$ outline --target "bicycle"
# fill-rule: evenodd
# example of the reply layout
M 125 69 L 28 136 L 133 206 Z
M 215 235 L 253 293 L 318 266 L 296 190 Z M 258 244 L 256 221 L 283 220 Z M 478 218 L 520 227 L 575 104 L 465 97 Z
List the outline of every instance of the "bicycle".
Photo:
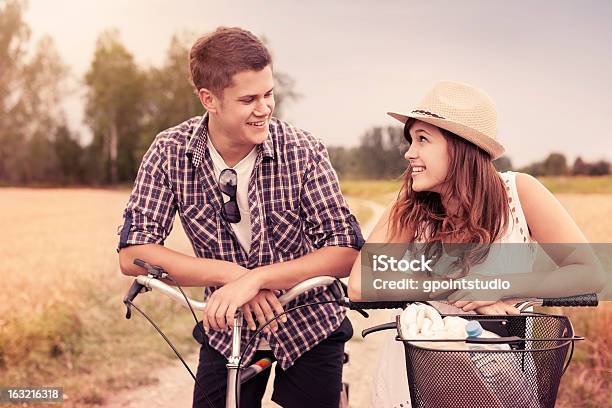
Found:
M 554 407 L 560 379 L 567 369 L 573 356 L 574 342 L 585 339 L 574 335 L 572 324 L 566 316 L 549 315 L 542 313 L 526 313 L 522 311 L 518 316 L 458 315 L 467 319 L 477 319 L 487 329 L 503 335 L 499 338 L 425 340 L 429 342 L 458 342 L 488 344 L 509 344 L 512 350 L 480 352 L 484 354 L 491 353 L 506 357 L 507 361 L 517 365 L 520 360 L 522 371 L 527 367 L 529 375 L 534 378 L 539 374 L 547 374 L 552 380 L 544 384 L 534 379 L 539 407 Z M 445 377 L 438 374 L 449 369 L 449 362 L 468 362 L 465 358 L 466 350 L 439 350 L 416 345 L 421 339 L 404 339 L 398 320 L 362 330 L 362 337 L 378 331 L 393 329 L 397 331 L 396 340 L 404 343 L 409 387 L 412 406 L 421 408 L 442 407 L 439 394 L 444 389 L 444 403 L 453 408 L 465 406 L 492 407 L 505 406 L 493 400 L 490 391 L 475 392 L 460 381 L 455 389 L 444 383 Z M 190 309 L 197 323 L 194 310 L 204 310 L 205 303 L 188 298 L 180 287 L 176 290 L 159 279 L 172 278 L 160 268 L 135 259 L 136 264 L 146 269 L 149 274 L 136 277 L 123 302 L 127 308 L 126 319 L 131 317 L 131 306 L 138 310 L 157 329 L 177 355 L 196 382 L 196 378 L 178 352 L 162 332 L 133 302 L 136 296 L 143 291 L 157 290 Z M 239 386 L 270 367 L 273 362 L 268 359 L 259 360 L 247 367 L 242 367 L 242 357 L 256 335 L 252 337 L 241 354 L 241 339 L 242 315 L 239 310 L 234 317 L 232 333 L 232 352 L 227 364 L 226 408 L 235 408 L 239 406 L 240 394 Z M 411 301 L 352 302 L 346 295 L 346 286 L 338 279 L 327 275 L 303 281 L 285 292 L 278 300 L 284 305 L 306 291 L 319 286 L 328 286 L 333 291 L 336 303 L 369 317 L 365 309 L 404 309 Z M 531 300 L 523 305 L 523 309 L 532 305 L 553 306 L 597 306 L 597 295 L 591 294 L 564 298 Z M 348 384 L 343 383 L 340 407 L 348 407 Z M 527 358 L 534 353 L 547 353 L 551 355 L 545 358 Z M 446 395 L 455 392 L 461 400 L 448 399 Z M 526 338 L 528 328 L 540 337 Z M 549 343 L 553 346 L 536 348 L 540 343 Z M 426 369 L 433 361 L 436 368 Z M 307 307 L 313 304 L 303 304 L 295 308 Z M 272 320 L 258 329 L 263 330 Z M 571 344 L 571 350 L 567 359 L 568 348 Z M 467 405 L 458 405 L 465 401 Z M 545 330 L 539 332 L 535 328 Z
M 147 275 L 141 275 L 136 277 L 123 301 L 127 309 L 126 318 L 130 320 L 132 307 L 141 313 L 156 329 L 166 341 L 197 383 L 197 379 L 180 354 L 155 323 L 139 308 L 132 302 L 142 292 L 157 290 L 191 311 L 197 324 L 198 322 L 194 310 L 203 310 L 207 303 L 194 300 L 186 296 L 181 287 L 177 284 L 178 290 L 161 281 L 161 279 L 173 279 L 162 268 L 137 259 L 133 262 L 147 271 Z M 239 407 L 240 397 L 240 389 L 239 384 L 243 384 L 265 370 L 270 368 L 273 363 L 272 359 L 266 358 L 257 361 L 247 367 L 242 367 L 242 358 L 258 333 L 271 323 L 273 319 L 260 327 L 241 352 L 241 331 L 243 324 L 243 317 L 240 308 L 234 316 L 232 332 L 232 352 L 227 364 L 226 408 L 234 408 Z M 346 287 L 338 278 L 327 276 L 321 276 L 304 281 L 289 289 L 279 297 L 279 301 L 283 306 L 301 294 L 316 287 L 325 286 L 330 287 L 338 303 L 346 302 Z M 348 407 L 348 397 L 349 387 L 347 383 L 342 383 L 339 408 Z M 317 302 L 297 306 L 283 312 L 287 313 L 298 308 L 311 306 L 323 302 Z M 348 354 L 345 353 L 344 364 L 348 363 Z M 209 406 L 214 406 L 206 396 Z

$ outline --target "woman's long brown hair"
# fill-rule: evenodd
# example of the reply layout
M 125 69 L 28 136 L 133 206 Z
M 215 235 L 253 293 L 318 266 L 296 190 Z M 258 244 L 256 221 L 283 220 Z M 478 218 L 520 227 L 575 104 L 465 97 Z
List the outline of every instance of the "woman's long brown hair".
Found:
M 447 214 L 441 200 L 440 194 L 433 192 L 416 192 L 412 190 L 412 170 L 409 165 L 404 174 L 404 181 L 390 214 L 389 235 L 392 241 L 401 236 L 402 241 L 406 240 L 414 248 L 416 243 L 424 243 L 423 248 L 428 257 L 436 255 L 435 259 L 439 259 L 443 249 L 442 243 L 467 244 L 459 260 L 452 265 L 460 271 L 459 276 L 466 276 L 471 266 L 485 261 L 489 251 L 489 245 L 502 236 L 508 225 L 509 204 L 503 181 L 498 174 L 488 153 L 462 138 L 446 130 L 439 128 L 447 141 L 449 156 L 449 169 L 443 187 L 450 200 L 459 204 L 455 214 Z M 409 119 L 404 128 L 404 136 L 411 142 L 409 130 L 414 121 Z

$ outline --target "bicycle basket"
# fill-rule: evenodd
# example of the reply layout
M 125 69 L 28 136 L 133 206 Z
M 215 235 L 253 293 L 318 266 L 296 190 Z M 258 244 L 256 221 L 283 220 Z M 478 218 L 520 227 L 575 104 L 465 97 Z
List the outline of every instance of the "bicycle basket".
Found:
M 485 323 L 489 320 L 502 320 L 510 336 L 518 337 L 508 350 L 478 350 L 468 349 L 464 341 L 445 343 L 446 349 L 439 348 L 440 343 L 425 343 L 407 339 L 402 334 L 398 316 L 397 325 L 398 334 L 397 341 L 403 341 L 412 407 L 417 408 L 455 408 L 492 407 L 499 408 L 554 407 L 561 376 L 569 363 L 564 366 L 568 351 L 575 340 L 571 323 L 566 316 L 526 313 L 519 315 L 498 316 L 460 315 L 464 319 L 475 319 Z

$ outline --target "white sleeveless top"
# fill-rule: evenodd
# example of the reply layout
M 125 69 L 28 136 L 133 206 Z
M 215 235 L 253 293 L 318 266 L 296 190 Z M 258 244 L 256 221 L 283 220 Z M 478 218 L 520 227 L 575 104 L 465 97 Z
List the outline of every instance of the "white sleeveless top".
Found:
M 530 234 L 526 219 L 521 206 L 516 184 L 516 172 L 508 171 L 503 173 L 498 173 L 504 182 L 508 196 L 509 210 L 509 223 L 507 231 L 498 242 L 503 243 L 535 243 Z
M 509 171 L 504 173 L 499 173 L 505 185 L 509 204 L 508 212 L 509 216 L 507 231 L 494 243 L 524 243 L 529 245 L 515 245 L 509 246 L 493 245 L 485 262 L 471 268 L 474 273 L 485 275 L 504 273 L 521 273 L 532 269 L 535 258 L 535 243 L 530 234 L 520 202 L 516 185 L 516 173 Z M 404 349 L 403 344 L 395 340 L 395 333 L 390 331 L 385 334 L 386 338 L 381 351 L 379 363 L 375 373 L 372 391 L 371 406 L 378 408 L 407 408 L 411 406 L 407 378 Z M 446 260 L 444 257 L 437 262 L 435 270 L 444 269 L 441 264 L 447 263 L 449 266 L 456 258 L 449 256 Z M 492 272 L 490 267 L 493 262 L 495 271 Z M 397 312 L 393 312 L 393 318 Z
M 535 243 L 530 235 L 526 220 L 520 202 L 516 186 L 516 173 L 512 172 L 500 173 L 505 185 L 508 198 L 508 224 L 506 232 L 491 245 L 485 261 L 471 267 L 470 273 L 488 276 L 507 274 L 532 272 L 535 259 Z M 435 265 L 433 274 L 439 276 L 448 275 L 451 266 L 458 258 L 444 253 Z

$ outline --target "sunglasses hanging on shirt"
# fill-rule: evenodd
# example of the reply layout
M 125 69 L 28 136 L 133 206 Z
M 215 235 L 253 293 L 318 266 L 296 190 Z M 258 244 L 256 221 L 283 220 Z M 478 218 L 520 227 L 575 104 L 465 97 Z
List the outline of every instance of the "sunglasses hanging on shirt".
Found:
M 237 202 L 237 175 L 236 170 L 229 168 L 223 170 L 220 174 L 218 183 L 221 191 L 229 197 L 229 201 L 223 203 L 222 210 L 222 216 L 228 223 L 238 223 L 241 221 L 241 217 Z

